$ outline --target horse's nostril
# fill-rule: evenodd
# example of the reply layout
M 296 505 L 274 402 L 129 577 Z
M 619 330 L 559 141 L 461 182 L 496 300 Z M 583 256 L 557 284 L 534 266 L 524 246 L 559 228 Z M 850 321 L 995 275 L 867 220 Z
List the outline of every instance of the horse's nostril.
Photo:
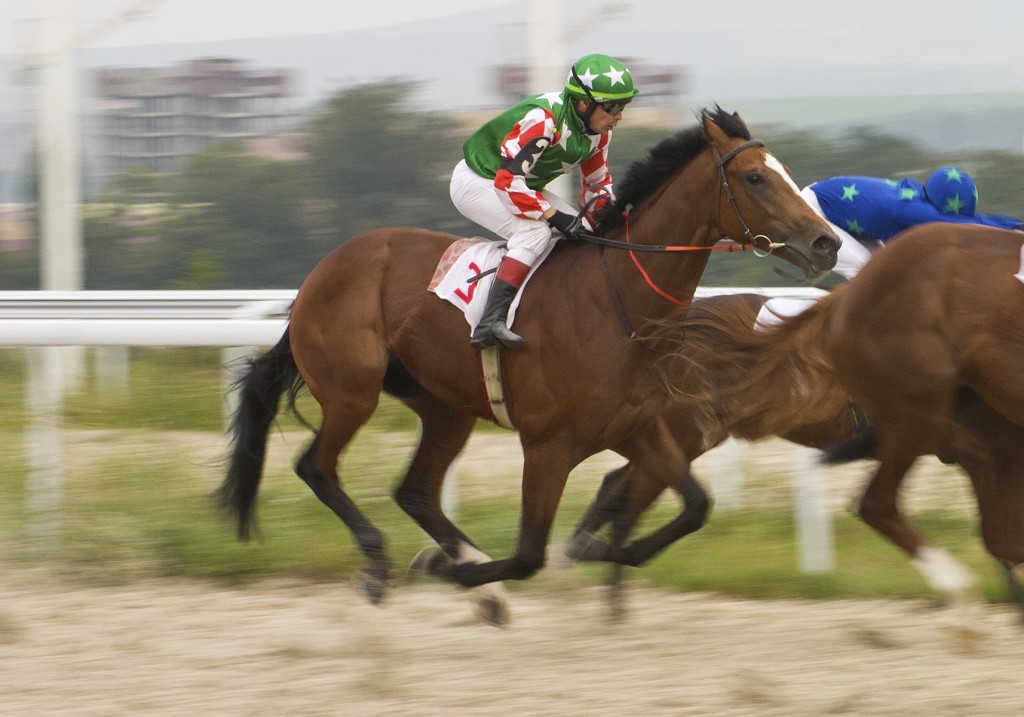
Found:
M 829 235 L 821 235 L 814 241 L 812 245 L 815 250 L 821 252 L 833 252 L 838 250 L 841 241 L 836 237 Z

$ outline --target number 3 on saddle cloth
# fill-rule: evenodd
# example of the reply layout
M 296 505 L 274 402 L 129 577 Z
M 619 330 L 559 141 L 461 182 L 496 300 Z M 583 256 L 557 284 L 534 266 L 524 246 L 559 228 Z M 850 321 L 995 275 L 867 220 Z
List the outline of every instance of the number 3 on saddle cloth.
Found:
M 507 244 L 502 241 L 492 241 L 478 237 L 456 240 L 444 253 L 428 286 L 428 290 L 433 292 L 440 298 L 448 301 L 460 309 L 468 322 L 470 336 L 482 316 L 494 275 L 493 271 L 507 252 Z M 511 329 L 522 293 L 537 269 L 548 255 L 555 242 L 551 246 L 532 267 L 510 307 L 507 323 Z M 475 281 L 473 279 L 486 272 L 491 272 Z

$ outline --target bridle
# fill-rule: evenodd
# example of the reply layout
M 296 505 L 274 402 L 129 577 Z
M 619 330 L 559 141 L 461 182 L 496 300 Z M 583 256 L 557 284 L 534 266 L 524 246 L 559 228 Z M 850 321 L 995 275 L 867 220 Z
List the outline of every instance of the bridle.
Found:
M 769 255 L 776 249 L 786 246 L 786 242 L 774 242 L 767 236 L 762 234 L 754 235 L 743 219 L 725 175 L 725 165 L 738 154 L 747 148 L 765 147 L 764 142 L 757 140 L 750 140 L 733 148 L 723 156 L 720 156 L 716 147 L 712 146 L 712 155 L 719 174 L 719 213 L 718 218 L 719 230 L 721 234 L 721 203 L 720 198 L 723 190 L 748 243 L 756 255 L 760 257 L 765 257 Z M 761 249 L 757 244 L 758 240 L 764 240 L 766 249 Z

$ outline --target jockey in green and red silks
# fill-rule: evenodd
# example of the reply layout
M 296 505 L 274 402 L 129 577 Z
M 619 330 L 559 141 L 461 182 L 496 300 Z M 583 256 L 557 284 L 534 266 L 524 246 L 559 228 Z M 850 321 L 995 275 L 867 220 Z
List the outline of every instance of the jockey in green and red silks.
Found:
M 559 197 L 543 190 L 556 178 L 580 166 L 583 183 L 578 205 L 593 211 L 614 196 L 608 164 L 608 151 L 613 129 L 621 119 L 624 108 L 637 93 L 629 70 L 620 62 L 606 55 L 595 54 L 581 58 L 571 67 L 563 90 L 531 97 L 506 110 L 482 126 L 464 143 L 464 158 L 455 168 L 451 182 L 451 198 L 461 214 L 506 240 L 509 246 L 490 291 L 484 314 L 470 341 L 478 349 L 499 343 L 510 348 L 522 347 L 522 339 L 507 328 L 506 321 L 510 304 L 534 264 L 548 250 L 555 238 L 552 229 L 569 238 L 583 227 L 576 210 Z

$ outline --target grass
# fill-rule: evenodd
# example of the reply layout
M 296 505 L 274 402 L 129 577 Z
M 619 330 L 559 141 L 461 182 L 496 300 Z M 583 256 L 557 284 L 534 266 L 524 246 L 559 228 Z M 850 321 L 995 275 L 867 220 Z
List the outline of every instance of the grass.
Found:
M 98 582 L 118 582 L 152 576 L 200 578 L 233 583 L 272 577 L 335 581 L 349 579 L 364 563 L 346 529 L 291 471 L 290 463 L 310 437 L 293 419 L 283 417 L 275 437 L 260 495 L 259 513 L 262 539 L 246 545 L 235 540 L 232 527 L 213 508 L 209 497 L 220 482 L 223 449 L 220 353 L 213 350 L 133 350 L 130 385 L 118 391 L 99 386 L 93 371 L 68 399 L 64 416 L 64 474 L 56 534 L 34 533 L 38 518 L 27 508 L 36 495 L 26 483 L 25 431 L 30 417 L 24 405 L 25 360 L 22 352 L 0 351 L 0 378 L 5 386 L 0 421 L 5 439 L 0 446 L 0 555 L 17 564 L 48 565 L 76 578 Z M 765 509 L 715 512 L 706 528 L 673 546 L 631 576 L 670 590 L 711 591 L 746 597 L 925 597 L 932 594 L 901 553 L 850 515 L 835 516 L 836 569 L 830 573 L 808 575 L 800 572 L 791 509 L 786 505 Z M 429 540 L 390 500 L 389 492 L 401 475 L 418 433 L 413 415 L 387 398 L 346 455 L 343 467 L 347 491 L 387 535 L 395 565 L 405 565 Z M 506 556 L 515 544 L 519 510 L 515 455 L 493 457 L 499 471 L 493 476 L 460 476 L 459 524 L 491 556 Z M 981 591 L 990 601 L 1007 598 L 1001 575 L 981 546 L 974 517 L 932 512 L 913 517 L 924 532 L 962 559 L 981 576 Z M 603 469 L 585 464 L 569 482 L 552 539 L 564 540 L 595 491 Z M 669 519 L 676 501 L 660 502 L 644 525 Z M 597 583 L 605 578 L 604 565 L 575 568 Z M 316 405 L 306 398 L 299 408 L 316 422 Z

